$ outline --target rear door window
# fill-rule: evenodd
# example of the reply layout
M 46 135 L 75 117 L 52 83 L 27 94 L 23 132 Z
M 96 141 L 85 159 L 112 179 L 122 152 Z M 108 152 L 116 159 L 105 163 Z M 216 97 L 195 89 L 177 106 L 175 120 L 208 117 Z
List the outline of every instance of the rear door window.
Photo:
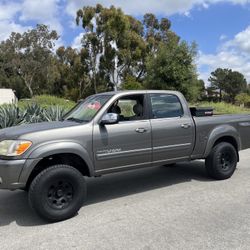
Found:
M 166 118 L 179 117 L 183 116 L 183 109 L 179 99 L 176 95 L 168 94 L 150 94 L 151 109 L 152 113 L 152 117 L 153 119 L 162 118 Z

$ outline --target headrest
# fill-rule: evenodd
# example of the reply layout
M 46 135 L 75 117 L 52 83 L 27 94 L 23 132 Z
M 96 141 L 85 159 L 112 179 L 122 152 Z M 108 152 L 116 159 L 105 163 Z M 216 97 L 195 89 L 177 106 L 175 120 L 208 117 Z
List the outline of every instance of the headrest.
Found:
M 136 115 L 138 116 L 142 116 L 143 112 L 143 108 L 141 104 L 137 103 L 139 104 L 135 104 L 133 107 L 133 110 Z
M 115 105 L 115 107 L 114 105 L 111 109 L 111 113 L 121 114 L 121 111 L 120 107 Z

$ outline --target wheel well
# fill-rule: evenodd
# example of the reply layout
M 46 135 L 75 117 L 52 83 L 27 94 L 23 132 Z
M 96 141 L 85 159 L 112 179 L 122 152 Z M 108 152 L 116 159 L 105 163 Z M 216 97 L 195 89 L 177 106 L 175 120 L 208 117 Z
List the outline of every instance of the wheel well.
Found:
M 39 161 L 38 163 L 32 171 L 29 177 L 26 185 L 26 189 L 28 189 L 33 179 L 41 172 L 45 169 L 51 166 L 58 164 L 64 164 L 69 165 L 75 168 L 81 172 L 83 176 L 90 176 L 89 168 L 88 167 L 85 161 L 79 156 L 75 154 L 69 153 L 64 153 L 62 154 L 56 154 L 48 156 Z
M 238 162 L 239 160 L 239 155 L 238 151 L 239 151 L 237 142 L 235 138 L 230 136 L 226 136 L 222 137 L 215 141 L 214 145 L 213 146 L 213 147 L 222 142 L 226 142 L 231 144 L 232 145 L 233 145 L 237 152 Z

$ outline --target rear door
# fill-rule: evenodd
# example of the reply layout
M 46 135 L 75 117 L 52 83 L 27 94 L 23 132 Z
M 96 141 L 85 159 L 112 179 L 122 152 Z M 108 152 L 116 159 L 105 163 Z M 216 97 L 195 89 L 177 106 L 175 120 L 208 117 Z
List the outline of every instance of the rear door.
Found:
M 177 95 L 171 94 L 161 94 L 149 94 L 149 97 L 151 109 L 151 115 L 152 137 L 153 159 L 153 163 L 157 164 L 176 160 L 188 159 L 193 151 L 194 133 L 195 133 L 193 120 L 189 114 L 185 114 L 180 100 Z

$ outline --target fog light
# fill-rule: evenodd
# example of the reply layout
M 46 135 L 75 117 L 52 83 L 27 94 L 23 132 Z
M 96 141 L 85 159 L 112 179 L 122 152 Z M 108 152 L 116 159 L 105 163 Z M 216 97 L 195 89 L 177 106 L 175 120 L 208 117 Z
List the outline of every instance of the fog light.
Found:
M 0 184 L 2 184 L 2 178 L 0 176 Z

